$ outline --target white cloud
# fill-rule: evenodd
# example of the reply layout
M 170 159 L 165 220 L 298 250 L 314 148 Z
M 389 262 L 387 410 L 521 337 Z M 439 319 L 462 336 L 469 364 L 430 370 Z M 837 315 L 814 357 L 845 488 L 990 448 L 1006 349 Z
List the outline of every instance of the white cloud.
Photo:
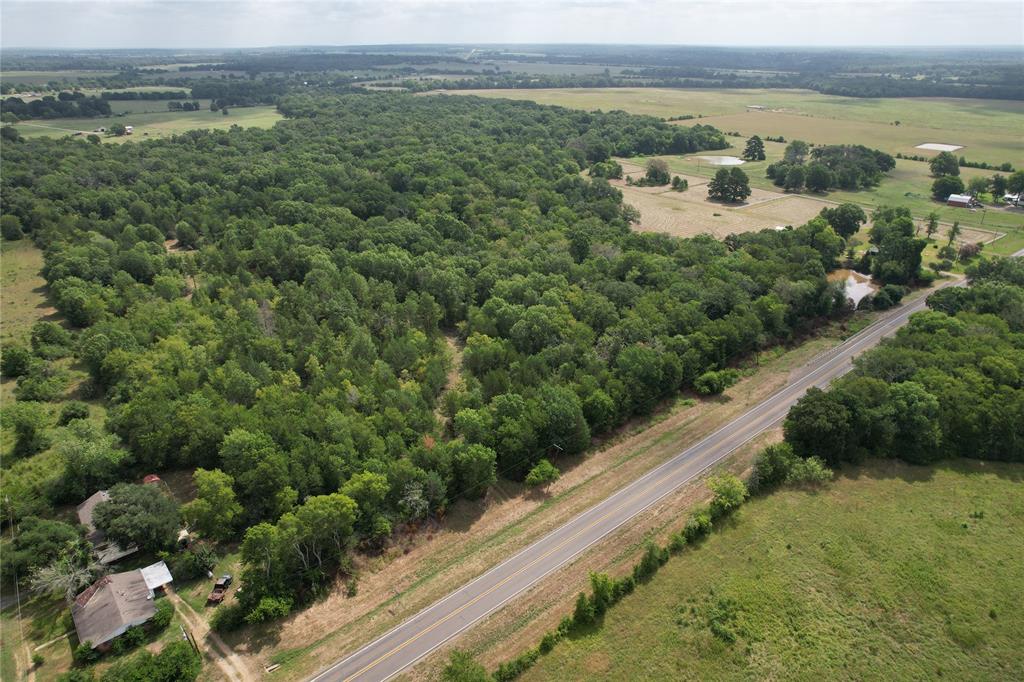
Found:
M 241 47 L 312 44 L 325 45 L 394 43 L 583 42 L 651 44 L 796 45 L 817 46 L 874 45 L 1024 45 L 1024 3 L 1019 0 L 982 0 L 966 3 L 956 0 L 645 0 L 522 0 L 336 0 L 4 0 L 0 6 L 3 47 Z

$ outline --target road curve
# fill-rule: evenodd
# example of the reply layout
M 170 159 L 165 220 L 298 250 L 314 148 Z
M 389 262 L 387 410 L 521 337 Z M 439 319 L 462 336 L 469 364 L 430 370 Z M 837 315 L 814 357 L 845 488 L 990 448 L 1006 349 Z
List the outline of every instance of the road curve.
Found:
M 910 315 L 926 308 L 923 297 L 900 307 L 840 345 L 813 358 L 784 388 L 733 421 L 493 568 L 312 678 L 313 682 L 375 682 L 390 679 L 482 619 L 568 562 L 686 482 L 691 480 L 748 441 L 783 420 L 791 406 L 812 386 L 822 387 L 851 368 L 851 360 L 906 323 Z

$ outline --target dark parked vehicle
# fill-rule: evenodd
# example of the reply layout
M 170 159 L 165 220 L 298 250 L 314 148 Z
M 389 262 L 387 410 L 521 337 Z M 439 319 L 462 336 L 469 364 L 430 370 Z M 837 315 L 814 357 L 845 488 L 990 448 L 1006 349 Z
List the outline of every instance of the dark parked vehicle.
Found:
M 208 604 L 218 604 L 222 602 L 232 581 L 232 575 L 224 575 L 217 579 L 207 601 Z

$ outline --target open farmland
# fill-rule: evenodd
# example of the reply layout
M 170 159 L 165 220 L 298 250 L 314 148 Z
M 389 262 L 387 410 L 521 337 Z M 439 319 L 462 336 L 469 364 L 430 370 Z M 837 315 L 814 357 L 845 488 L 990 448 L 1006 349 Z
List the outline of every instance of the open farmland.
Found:
M 789 490 L 750 502 L 734 522 L 702 544 L 669 561 L 656 577 L 609 611 L 601 628 L 562 641 L 521 680 L 630 679 L 641 669 L 647 679 L 1020 679 L 1024 674 L 1019 644 L 1024 638 L 1024 617 L 1015 598 L 1024 588 L 1024 533 L 1024 507 L 1020 493 L 1021 465 L 961 461 L 931 469 L 881 461 L 850 470 L 821 492 Z M 712 633 L 711 621 L 723 626 L 737 638 L 732 643 Z
M 207 109 L 193 112 L 179 112 L 141 113 L 112 118 L 56 119 L 41 121 L 29 121 L 16 124 L 18 130 L 25 138 L 40 137 L 55 137 L 73 134 L 78 131 L 89 132 L 100 127 L 108 127 L 114 123 L 135 126 L 134 135 L 129 137 L 103 137 L 106 142 L 120 142 L 148 137 L 153 138 L 167 137 L 196 129 L 227 129 L 233 126 L 268 128 L 283 118 L 273 106 L 229 108 L 229 114 L 225 116 L 220 112 L 212 112 Z M 154 102 L 149 104 L 162 104 L 166 109 L 166 102 Z
M 6 71 L 0 72 L 0 83 L 5 83 L 31 85 L 44 85 L 51 81 L 73 80 L 80 78 L 89 78 L 108 77 L 116 75 L 116 71 L 78 70 L 42 70 L 36 71 L 26 70 L 24 71 Z
M 536 89 L 458 91 L 462 94 L 529 100 L 587 110 L 620 110 L 666 118 L 683 115 L 704 116 L 699 122 L 713 125 L 723 130 L 737 130 L 745 135 L 796 137 L 818 143 L 861 143 L 893 153 L 932 155 L 937 152 L 915 149 L 921 143 L 949 143 L 965 146 L 959 153 L 972 160 L 1000 163 L 1008 161 L 1020 165 L 1024 156 L 1024 139 L 1020 134 L 1021 118 L 1024 114 L 1024 102 L 1013 101 L 940 98 L 852 98 L 827 95 L 805 90 L 742 90 L 639 88 L 580 88 L 576 89 Z M 747 111 L 747 105 L 764 106 L 764 111 Z M 692 126 L 693 120 L 679 123 Z

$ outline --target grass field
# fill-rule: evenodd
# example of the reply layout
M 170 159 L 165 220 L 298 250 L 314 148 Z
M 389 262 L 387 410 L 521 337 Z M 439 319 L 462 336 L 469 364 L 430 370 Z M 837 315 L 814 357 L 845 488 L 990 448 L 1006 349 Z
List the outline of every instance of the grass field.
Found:
M 683 680 L 754 679 L 1022 679 L 1024 670 L 1019 644 L 1024 640 L 1024 615 L 1019 602 L 1024 582 L 1024 498 L 1020 494 L 1023 466 L 963 461 L 932 469 L 880 461 L 847 472 L 821 492 L 786 491 L 748 503 L 730 526 L 666 564 L 653 580 L 608 612 L 602 629 L 561 643 L 521 679 L 528 680 L 627 680 L 642 672 L 645 679 Z M 712 622 L 733 633 L 735 641 L 710 632 Z
M 801 225 L 818 214 L 825 203 L 797 195 L 786 195 L 772 189 L 755 189 L 746 202 L 736 205 L 710 201 L 707 195 L 707 177 L 684 174 L 690 188 L 682 192 L 671 191 L 668 187 L 640 187 L 626 185 L 624 181 L 611 181 L 623 194 L 623 201 L 637 208 L 641 214 L 641 219 L 634 229 L 644 232 L 661 232 L 681 237 L 709 234 L 721 239 L 732 233 L 755 231 L 782 225 Z M 643 165 L 623 160 L 625 174 L 637 179 L 643 176 Z M 675 161 L 669 157 L 662 157 L 670 161 Z
M 219 112 L 212 112 L 207 109 L 193 112 L 171 112 L 167 111 L 133 114 L 111 118 L 59 119 L 40 121 L 28 121 L 16 124 L 18 130 L 25 138 L 40 137 L 54 137 L 73 134 L 78 131 L 89 132 L 100 127 L 108 127 L 115 122 L 135 127 L 133 136 L 103 138 L 105 142 L 122 142 L 147 138 L 167 137 L 200 128 L 217 129 L 227 129 L 232 126 L 268 128 L 283 118 L 272 105 L 241 108 L 230 108 L 227 117 Z M 129 104 L 162 105 L 166 110 L 166 102 L 135 103 L 121 101 L 119 104 Z
M 70 70 L 42 71 L 6 71 L 0 72 L 0 83 L 5 82 L 23 84 L 45 84 L 51 81 L 72 80 L 79 78 L 96 78 L 116 75 L 116 71 Z
M 944 232 L 956 220 L 965 228 L 974 228 L 971 234 L 964 232 L 963 241 L 988 241 L 999 234 L 1005 235 L 985 248 L 990 252 L 1005 255 L 1012 253 L 1024 246 L 1024 209 L 991 206 L 978 210 L 951 207 L 931 199 L 929 190 L 933 180 L 926 163 L 899 159 L 894 170 L 876 187 L 855 192 L 834 191 L 823 194 L 806 193 L 797 195 L 786 194 L 788 205 L 782 205 L 786 210 L 775 216 L 779 219 L 775 224 L 800 224 L 799 220 L 813 217 L 817 212 L 810 213 L 810 207 L 817 203 L 818 210 L 832 202 L 852 202 L 860 204 L 868 211 L 881 205 L 906 206 L 918 220 L 934 211 L 938 213 Z M 769 163 L 782 159 L 785 144 L 767 142 L 765 146 L 766 161 L 746 162 L 742 167 L 755 191 L 780 192 L 764 174 Z M 669 165 L 672 172 L 690 178 L 690 185 L 694 186 L 693 176 L 701 178 L 696 182 L 702 182 L 713 175 L 717 168 L 700 161 L 701 153 L 684 156 L 661 156 Z M 746 229 L 759 229 L 768 226 L 753 219 L 761 212 L 746 208 L 747 220 L 739 225 L 747 225 Z M 625 160 L 627 172 L 638 172 L 647 160 L 644 156 Z M 643 212 L 645 208 L 652 213 L 659 209 L 650 202 L 635 201 L 627 189 L 626 202 L 636 205 Z M 746 139 L 729 137 L 733 147 L 720 153 L 740 155 Z M 990 173 L 977 169 L 963 168 L 962 175 L 965 179 Z M 698 216 L 694 221 L 701 232 L 705 226 Z M 679 234 L 687 234 L 686 228 L 680 228 Z M 799 200 L 805 210 L 797 210 Z
M 0 343 L 5 344 L 13 340 L 27 342 L 31 325 L 40 319 L 44 319 L 55 314 L 56 310 L 47 300 L 44 293 L 46 282 L 41 273 L 43 262 L 43 252 L 34 246 L 29 239 L 15 241 L 3 241 L 0 245 L 0 283 L 3 292 L 1 297 L 2 325 L 0 329 Z
M 817 144 L 852 143 L 862 144 L 889 152 L 930 156 L 936 153 L 914 148 L 924 142 L 944 142 L 966 145 L 959 153 L 973 160 L 1024 166 L 1024 138 L 1018 132 L 1024 116 L 1024 101 L 923 98 L 862 99 L 831 96 L 803 90 L 737 90 L 637 88 L 608 88 L 604 89 L 540 89 L 457 91 L 453 93 L 528 100 L 583 109 L 621 110 L 664 117 L 701 113 L 704 118 L 682 121 L 677 124 L 709 123 L 725 131 L 737 131 L 741 136 L 728 138 L 733 147 L 716 153 L 740 155 L 746 138 L 754 134 L 802 139 Z M 876 188 L 855 192 L 838 191 L 822 195 L 806 195 L 809 199 L 857 203 L 869 210 L 880 205 L 907 206 L 918 219 L 935 210 L 947 226 L 958 220 L 963 225 L 1007 235 L 987 247 L 988 252 L 1006 255 L 1024 247 L 1024 210 L 993 207 L 975 211 L 949 207 L 930 198 L 932 180 L 926 163 L 899 159 L 896 168 Z M 711 218 L 691 209 L 687 214 L 651 198 L 634 201 L 626 199 L 648 213 L 655 230 L 670 223 L 678 234 L 707 231 L 718 234 L 721 221 L 709 226 Z M 768 163 L 781 159 L 785 144 L 766 142 L 767 160 L 743 165 L 754 189 L 778 191 L 764 175 Z M 697 155 L 666 157 L 674 173 L 709 178 L 718 169 L 697 162 Z M 993 172 L 963 167 L 961 177 L 991 176 Z M 757 221 L 749 216 L 735 224 L 754 226 Z M 766 107 L 764 111 L 747 111 L 748 104 Z M 798 217 L 795 203 L 784 212 Z M 693 221 L 693 227 L 677 227 L 683 221 Z M 634 158 L 629 161 L 641 165 L 645 158 Z
M 965 149 L 958 152 L 973 160 L 995 163 L 1009 162 L 1024 166 L 1024 139 L 1019 133 L 1024 102 L 1001 100 L 981 100 L 942 98 L 851 98 L 825 95 L 811 91 L 774 89 L 740 90 L 637 88 L 582 89 L 531 89 L 456 91 L 452 93 L 529 100 L 581 109 L 623 110 L 635 113 L 666 117 L 688 114 L 704 116 L 700 123 L 709 123 L 724 130 L 736 130 L 747 136 L 754 134 L 797 138 L 818 143 L 862 143 L 895 154 L 899 152 L 929 156 L 936 153 L 915 149 L 916 145 L 926 142 L 941 142 L 964 145 Z M 766 111 L 747 111 L 747 105 L 764 106 Z M 683 121 L 682 125 L 692 125 L 695 121 Z
M 40 272 L 43 265 L 43 253 L 26 238 L 15 242 L 5 241 L 0 245 L 0 285 L 2 289 L 0 344 L 5 346 L 12 342 L 27 344 L 32 325 L 39 320 L 63 321 L 47 296 L 45 281 Z M 4 492 L 14 499 L 34 499 L 42 496 L 44 487 L 59 471 L 60 459 L 52 447 L 27 458 L 14 459 L 11 455 L 14 443 L 13 430 L 3 426 L 0 430 L 0 458 Z M 63 358 L 53 361 L 53 367 L 65 376 L 67 388 L 58 400 L 45 404 L 54 423 L 64 401 L 71 399 L 81 399 L 79 388 L 88 375 L 83 367 L 74 363 L 72 358 Z M 14 402 L 15 379 L 3 378 L 0 382 L 0 409 Z M 105 419 L 107 409 L 101 400 L 89 400 L 90 419 L 101 425 Z

